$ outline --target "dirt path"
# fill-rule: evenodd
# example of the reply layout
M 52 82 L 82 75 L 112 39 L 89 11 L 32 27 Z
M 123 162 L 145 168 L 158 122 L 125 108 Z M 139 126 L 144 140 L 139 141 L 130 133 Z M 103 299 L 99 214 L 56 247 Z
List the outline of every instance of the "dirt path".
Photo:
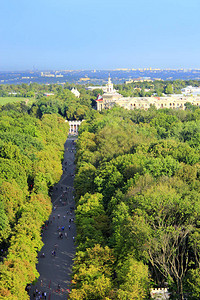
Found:
M 44 245 L 39 255 L 39 261 L 37 269 L 40 274 L 38 281 L 35 286 L 32 287 L 31 292 L 30 299 L 38 299 L 33 295 L 36 289 L 40 292 L 46 292 L 47 294 L 46 299 L 52 300 L 63 299 L 67 299 L 68 291 L 66 290 L 70 289 L 70 285 L 71 277 L 70 277 L 73 260 L 75 253 L 74 238 L 76 234 L 75 225 L 73 221 L 74 219 L 74 210 L 75 204 L 73 198 L 73 186 L 75 166 L 74 165 L 74 146 L 72 138 L 68 138 L 65 144 L 65 152 L 63 164 L 63 174 L 60 181 L 54 188 L 52 195 L 52 201 L 54 208 L 49 220 L 48 229 L 44 229 L 43 239 Z M 62 239 L 58 236 L 63 234 Z M 41 257 L 44 252 L 45 258 Z M 64 230 L 60 230 L 64 225 Z M 55 251 L 54 255 L 52 255 L 52 251 Z

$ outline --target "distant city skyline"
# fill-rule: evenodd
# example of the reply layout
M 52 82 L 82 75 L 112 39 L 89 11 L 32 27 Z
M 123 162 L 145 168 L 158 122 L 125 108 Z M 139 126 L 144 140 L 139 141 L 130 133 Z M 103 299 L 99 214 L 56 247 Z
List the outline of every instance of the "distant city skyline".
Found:
M 96 72 L 101 71 L 125 71 L 123 72 L 130 71 L 189 71 L 196 70 L 200 71 L 200 67 L 198 68 L 154 68 L 148 67 L 150 68 L 145 67 L 143 68 L 117 68 L 113 69 L 109 68 L 99 69 L 61 69 L 57 68 L 51 69 L 39 69 L 35 68 L 25 69 L 19 70 L 21 69 L 15 70 L 0 70 L 0 72 L 8 72 L 6 73 L 15 72 L 56 72 L 65 72 L 84 71 L 92 71 Z
M 142 0 L 138 1 L 130 0 L 84 0 L 41 0 L 30 1 L 24 0 L 10 0 L 1 2 L 0 19 L 1 46 L 0 51 L 0 71 L 51 70 L 89 70 L 137 69 L 151 68 L 156 69 L 200 69 L 200 62 L 199 58 L 200 48 L 199 30 L 200 26 L 199 10 L 200 6 L 199 0 L 151 0 Z

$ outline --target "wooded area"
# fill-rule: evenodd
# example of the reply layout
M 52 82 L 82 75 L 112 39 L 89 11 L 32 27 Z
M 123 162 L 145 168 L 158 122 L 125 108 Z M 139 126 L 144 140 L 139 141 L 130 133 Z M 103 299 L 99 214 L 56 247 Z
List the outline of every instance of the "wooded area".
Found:
M 62 117 L 55 114 L 44 114 L 41 119 L 29 115 L 25 104 L 12 104 L 1 108 L 0 117 L 0 167 L 1 171 L 0 180 L 0 212 L 1 216 L 0 223 L 1 264 L 0 265 L 0 299 L 30 299 L 26 291 L 25 292 L 26 285 L 34 281 L 39 275 L 36 270 L 37 256 L 43 244 L 41 238 L 41 227 L 48 218 L 51 211 L 51 201 L 49 195 L 49 190 L 59 179 L 62 173 L 61 162 L 63 155 L 63 147 L 68 130 L 68 126 Z
M 199 224 L 200 218 L 200 167 L 199 163 L 200 155 L 200 108 L 193 111 L 156 110 L 152 107 L 149 111 L 138 110 L 132 111 L 126 111 L 120 108 L 115 108 L 102 113 L 94 112 L 88 120 L 81 125 L 77 145 L 76 163 L 77 167 L 75 183 L 77 207 L 76 212 L 77 238 L 77 251 L 74 268 L 73 281 L 74 288 L 69 299 L 149 299 L 149 287 L 168 287 L 174 299 L 183 299 L 183 294 L 187 295 L 187 299 L 196 299 L 200 297 L 199 277 L 200 273 L 199 262 L 200 238 Z
M 82 87 L 80 98 L 76 98 L 67 88 L 59 89 L 54 96 L 46 97 L 42 96 L 31 105 L 23 103 L 9 103 L 0 107 L 0 236 L 1 261 L 0 268 L 0 299 L 29 299 L 25 286 L 39 277 L 36 268 L 38 251 L 42 248 L 41 227 L 51 214 L 51 203 L 48 191 L 59 181 L 62 171 L 63 147 L 69 127 L 64 119 L 85 119 L 80 128 L 77 144 L 75 185 L 76 199 L 77 252 L 73 271 L 71 299 L 148 299 L 150 287 L 168 287 L 174 299 L 183 299 L 183 293 L 189 299 L 198 299 L 200 295 L 200 260 L 199 256 L 200 246 L 200 181 L 200 109 L 189 105 L 186 110 L 156 109 L 152 106 L 148 111 L 138 110 L 129 111 L 118 107 L 100 113 L 90 108 L 97 92 L 86 91 Z

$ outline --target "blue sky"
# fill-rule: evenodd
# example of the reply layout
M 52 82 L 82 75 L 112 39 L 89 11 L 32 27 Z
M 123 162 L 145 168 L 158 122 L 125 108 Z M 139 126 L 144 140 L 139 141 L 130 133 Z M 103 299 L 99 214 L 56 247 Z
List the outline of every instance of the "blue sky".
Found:
M 101 69 L 158 67 L 159 68 L 200 68 L 200 0 L 113 0 L 2 0 L 0 7 L 0 71 L 7 70 L 23 70 L 36 68 L 40 70 L 51 69 Z

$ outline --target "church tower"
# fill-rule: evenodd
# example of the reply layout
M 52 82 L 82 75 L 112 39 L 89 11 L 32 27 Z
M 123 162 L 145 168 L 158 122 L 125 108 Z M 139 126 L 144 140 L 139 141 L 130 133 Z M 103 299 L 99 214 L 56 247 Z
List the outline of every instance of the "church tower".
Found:
M 114 92 L 113 83 L 111 82 L 111 78 L 109 73 L 108 82 L 106 85 L 106 92 L 109 93 L 113 93 Z

